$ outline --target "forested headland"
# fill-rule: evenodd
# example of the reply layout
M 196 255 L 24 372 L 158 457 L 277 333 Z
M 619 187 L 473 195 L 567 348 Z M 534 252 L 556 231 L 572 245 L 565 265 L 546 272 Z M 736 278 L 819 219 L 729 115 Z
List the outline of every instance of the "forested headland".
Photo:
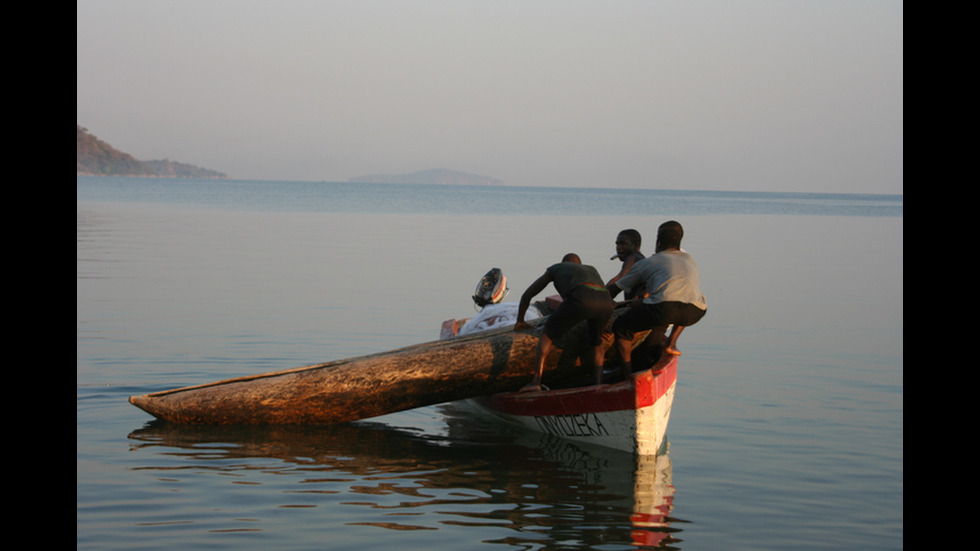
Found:
M 134 176 L 182 178 L 227 178 L 227 175 L 220 172 L 166 159 L 162 160 L 138 160 L 131 155 L 117 149 L 93 135 L 84 127 L 77 125 L 77 156 L 76 175 Z

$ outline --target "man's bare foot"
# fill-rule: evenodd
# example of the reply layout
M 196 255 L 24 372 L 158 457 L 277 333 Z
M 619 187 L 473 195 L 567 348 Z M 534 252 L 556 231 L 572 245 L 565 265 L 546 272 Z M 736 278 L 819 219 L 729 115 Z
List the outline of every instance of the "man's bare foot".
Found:
M 681 351 L 675 348 L 671 347 L 667 347 L 664 351 L 666 355 L 667 354 L 673 356 L 681 356 Z
M 541 391 L 541 387 L 540 383 L 533 382 L 526 385 L 518 391 L 522 393 L 531 392 Z

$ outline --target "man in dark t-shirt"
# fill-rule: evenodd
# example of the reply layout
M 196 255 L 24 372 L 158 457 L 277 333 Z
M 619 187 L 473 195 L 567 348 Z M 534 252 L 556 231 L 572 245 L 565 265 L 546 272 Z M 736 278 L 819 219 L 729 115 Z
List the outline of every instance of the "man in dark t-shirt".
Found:
M 575 253 L 568 253 L 560 263 L 548 267 L 544 274 L 529 286 L 522 296 L 519 305 L 515 330 L 529 327 L 524 318 L 531 300 L 550 283 L 554 285 L 563 301 L 547 320 L 539 342 L 534 378 L 529 384 L 522 388 L 522 392 L 540 390 L 545 359 L 551 351 L 555 341 L 581 321 L 588 320 L 588 344 L 592 347 L 595 366 L 596 384 L 600 384 L 604 362 L 604 354 L 601 346 L 601 334 L 613 314 L 614 303 L 600 275 L 594 267 L 581 264 L 580 258 Z

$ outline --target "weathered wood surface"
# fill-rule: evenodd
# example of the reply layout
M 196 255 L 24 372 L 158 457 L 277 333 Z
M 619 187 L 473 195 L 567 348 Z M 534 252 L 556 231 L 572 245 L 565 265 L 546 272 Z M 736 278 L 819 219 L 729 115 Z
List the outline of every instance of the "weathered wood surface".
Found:
M 540 332 L 533 330 L 513 331 L 513 325 L 502 328 L 444 340 L 439 340 L 376 354 L 131 397 L 129 402 L 163 421 L 180 424 L 329 424 L 373 417 L 404 410 L 473 397 L 518 390 L 532 379 Z M 544 383 L 554 385 L 588 373 L 588 367 L 572 366 L 579 356 L 589 357 L 582 343 L 584 323 L 569 333 L 546 360 Z M 610 334 L 602 345 L 608 350 L 613 342 Z
M 377 354 L 132 397 L 128 401 L 159 419 L 180 424 L 328 424 L 365 418 L 475 396 L 516 390 L 531 380 L 538 340 L 537 332 L 513 331 L 511 327 L 447 340 L 435 341 Z M 560 356 L 556 351 L 547 362 L 546 372 L 553 372 Z

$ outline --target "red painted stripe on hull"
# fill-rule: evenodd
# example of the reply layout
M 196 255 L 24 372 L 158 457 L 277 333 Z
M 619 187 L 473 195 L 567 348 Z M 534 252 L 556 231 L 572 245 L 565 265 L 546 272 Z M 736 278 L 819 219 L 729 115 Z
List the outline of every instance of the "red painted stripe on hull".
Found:
M 507 393 L 494 395 L 479 400 L 486 405 L 504 414 L 529 416 L 569 415 L 607 411 L 634 410 L 652 405 L 675 383 L 677 375 L 677 357 L 673 357 L 662 369 L 656 372 L 644 371 L 634 375 L 635 386 L 621 383 L 606 386 L 526 393 Z

